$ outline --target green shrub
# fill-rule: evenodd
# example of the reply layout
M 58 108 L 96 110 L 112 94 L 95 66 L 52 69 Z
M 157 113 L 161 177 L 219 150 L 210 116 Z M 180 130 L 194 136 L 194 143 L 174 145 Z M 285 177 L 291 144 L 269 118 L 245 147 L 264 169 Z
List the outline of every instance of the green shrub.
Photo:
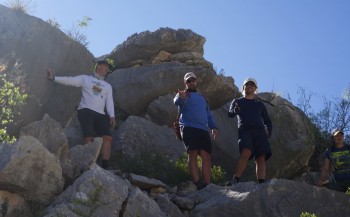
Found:
M 221 166 L 213 165 L 211 171 L 211 182 L 218 185 L 224 186 L 227 181 L 226 176 L 226 172 L 223 168 L 219 167 Z
M 150 151 L 145 151 L 131 158 L 123 155 L 119 153 L 113 156 L 111 160 L 111 166 L 121 170 L 127 173 L 133 173 L 144 176 L 154 178 L 160 180 L 169 185 L 175 185 L 190 178 L 189 174 L 182 169 L 181 167 L 177 167 L 175 162 L 169 160 L 166 156 L 149 152 Z
M 13 143 L 16 139 L 16 138 L 7 134 L 7 126 L 14 121 L 14 116 L 19 113 L 20 106 L 24 105 L 27 98 L 27 94 L 23 93 L 20 87 L 15 83 L 11 81 L 7 78 L 6 74 L 2 75 L 0 73 L 0 142 L 4 142 Z
M 144 176 L 154 178 L 160 180 L 168 185 L 173 186 L 186 181 L 191 180 L 191 176 L 189 172 L 187 160 L 187 152 L 175 161 L 170 160 L 164 155 L 159 154 L 148 151 L 143 151 L 142 154 L 135 155 L 133 158 L 127 157 L 119 153 L 114 155 L 111 160 L 111 166 L 121 170 L 127 173 L 133 173 Z M 212 178 L 211 182 L 219 185 L 223 185 L 226 179 L 226 172 L 219 166 L 213 166 L 211 171 L 212 173 Z M 200 167 L 201 164 L 201 158 L 198 157 L 197 161 Z
M 7 215 L 9 207 L 9 199 L 6 197 L 1 205 L 1 211 L 2 217 L 5 217 Z
M 350 195 L 350 188 L 349 186 L 346 192 L 347 195 Z
M 311 214 L 307 212 L 301 212 L 303 213 L 299 216 L 302 217 L 318 217 L 314 214 Z

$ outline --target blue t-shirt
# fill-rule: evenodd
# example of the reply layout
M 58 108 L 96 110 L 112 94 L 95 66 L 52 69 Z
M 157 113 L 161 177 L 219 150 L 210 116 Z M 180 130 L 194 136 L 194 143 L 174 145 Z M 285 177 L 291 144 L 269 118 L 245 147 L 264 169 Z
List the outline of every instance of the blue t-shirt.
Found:
M 272 123 L 267 112 L 267 110 L 265 106 L 260 100 L 254 99 L 248 99 L 244 97 L 240 97 L 242 98 L 234 99 L 231 104 L 228 112 L 228 116 L 234 118 L 237 114 L 238 118 L 238 128 L 241 129 L 251 129 L 264 128 L 264 125 L 266 125 L 268 129 L 269 133 L 270 136 L 272 132 Z M 234 113 L 234 108 L 237 104 L 240 109 L 238 113 Z
M 178 106 L 179 111 L 181 111 L 179 122 L 180 126 L 183 127 L 187 126 L 202 129 L 208 131 L 210 129 L 216 129 L 217 127 L 215 122 L 210 111 L 209 106 L 204 96 L 197 92 L 190 92 L 188 97 L 184 98 L 179 98 L 178 93 L 174 99 L 174 104 Z
M 334 146 L 333 146 L 329 149 L 327 149 L 324 155 L 324 158 L 326 158 L 330 160 L 333 173 L 336 181 L 341 181 L 345 180 L 349 181 L 350 179 L 350 157 L 349 146 L 345 144 L 342 148 L 338 148 Z

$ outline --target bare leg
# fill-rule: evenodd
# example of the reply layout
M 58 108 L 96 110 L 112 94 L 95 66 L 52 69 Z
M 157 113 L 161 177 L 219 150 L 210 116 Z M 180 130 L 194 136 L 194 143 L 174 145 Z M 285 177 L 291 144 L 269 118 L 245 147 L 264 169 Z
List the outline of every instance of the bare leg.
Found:
M 265 155 L 262 155 L 260 156 L 255 160 L 256 164 L 256 173 L 257 179 L 265 179 L 266 175 L 266 166 Z
M 240 177 L 241 177 L 246 167 L 248 161 L 251 155 L 251 151 L 248 149 L 243 149 L 239 158 L 236 168 L 235 172 L 235 176 Z
M 197 158 L 198 152 L 197 150 L 189 150 L 188 153 L 188 166 L 190 171 L 191 177 L 192 175 L 192 180 L 195 182 L 199 181 L 199 170 L 197 162 Z
M 110 159 L 111 151 L 112 137 L 110 136 L 103 136 L 103 141 L 101 150 L 102 160 L 108 160 Z
M 202 174 L 204 183 L 208 184 L 210 183 L 211 175 L 211 154 L 207 152 L 204 150 L 200 150 L 200 152 L 199 153 L 202 159 Z

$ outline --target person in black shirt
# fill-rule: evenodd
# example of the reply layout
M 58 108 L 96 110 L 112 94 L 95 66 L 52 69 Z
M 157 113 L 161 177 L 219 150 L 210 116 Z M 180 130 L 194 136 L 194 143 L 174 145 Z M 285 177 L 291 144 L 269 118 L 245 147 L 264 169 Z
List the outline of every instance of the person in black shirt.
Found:
M 261 101 L 256 98 L 257 88 L 257 83 L 255 79 L 251 78 L 248 78 L 244 81 L 242 89 L 243 97 L 233 100 L 228 111 L 228 116 L 232 118 L 237 115 L 238 119 L 238 141 L 240 156 L 235 171 L 233 179 L 226 184 L 233 185 L 238 183 L 246 167 L 248 161 L 254 157 L 256 164 L 256 175 L 259 183 L 264 183 L 266 176 L 266 161 L 272 156 L 270 145 L 268 138 L 271 134 L 272 130 L 272 123 L 267 112 L 265 105 Z
M 319 182 L 320 187 L 324 186 L 332 190 L 340 191 L 345 193 L 350 187 L 350 146 L 344 143 L 344 133 L 342 129 L 333 129 L 332 132 L 332 136 L 333 144 L 330 148 L 325 151 L 324 156 L 324 163 L 322 169 L 321 176 Z M 327 177 L 330 175 L 331 179 L 327 181 Z

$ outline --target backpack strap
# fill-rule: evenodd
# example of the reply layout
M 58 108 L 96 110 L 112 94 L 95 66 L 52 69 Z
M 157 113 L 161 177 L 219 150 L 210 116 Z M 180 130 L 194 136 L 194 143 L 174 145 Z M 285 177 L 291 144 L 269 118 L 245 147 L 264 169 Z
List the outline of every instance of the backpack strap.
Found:
M 185 89 L 186 97 L 185 101 L 181 109 L 179 109 L 178 110 L 177 120 L 179 120 L 180 115 L 185 107 L 186 104 L 190 96 L 190 92 L 186 90 Z M 178 107 L 180 108 L 180 106 Z

